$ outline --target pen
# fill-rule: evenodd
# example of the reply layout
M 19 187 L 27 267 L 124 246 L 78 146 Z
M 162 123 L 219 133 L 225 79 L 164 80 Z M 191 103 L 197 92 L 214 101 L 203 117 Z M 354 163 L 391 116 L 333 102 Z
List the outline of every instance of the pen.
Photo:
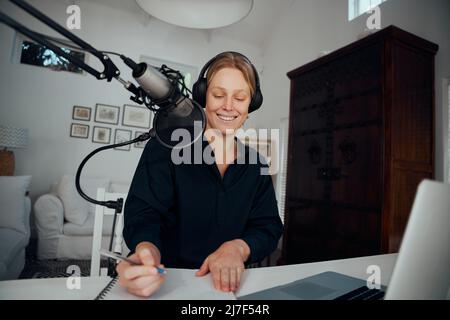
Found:
M 101 255 L 121 261 L 125 261 L 133 265 L 139 265 L 139 264 L 125 257 L 123 257 L 115 253 L 101 249 L 99 252 Z M 166 270 L 158 267 L 154 267 L 156 268 L 158 273 L 161 274 L 166 274 L 167 272 Z

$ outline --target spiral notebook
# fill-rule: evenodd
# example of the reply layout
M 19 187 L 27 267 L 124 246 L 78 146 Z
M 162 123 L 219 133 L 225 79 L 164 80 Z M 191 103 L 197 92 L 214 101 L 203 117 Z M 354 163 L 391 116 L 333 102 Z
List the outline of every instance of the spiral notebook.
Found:
M 235 294 L 228 292 L 222 292 L 215 289 L 213 285 L 212 279 L 210 274 L 203 277 L 195 277 L 196 270 L 186 269 L 167 269 L 166 279 L 160 289 L 149 298 L 142 298 L 128 293 L 126 289 L 119 285 L 117 277 L 112 279 L 108 284 L 98 295 L 94 300 L 181 300 L 236 300 Z

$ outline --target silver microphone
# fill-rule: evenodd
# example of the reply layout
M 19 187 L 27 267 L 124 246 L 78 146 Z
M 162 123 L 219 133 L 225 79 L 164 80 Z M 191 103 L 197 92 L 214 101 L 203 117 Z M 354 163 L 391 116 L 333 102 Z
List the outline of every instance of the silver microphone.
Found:
M 162 99 L 167 98 L 171 90 L 172 86 L 171 82 L 161 73 L 154 67 L 149 65 L 145 63 L 140 63 L 134 71 L 133 69 L 133 76 L 140 86 L 154 99 Z
M 158 105 L 159 109 L 155 110 L 155 116 L 153 122 L 153 129 L 158 140 L 164 145 L 170 148 L 181 148 L 189 146 L 201 137 L 206 126 L 206 117 L 203 108 L 195 101 L 185 96 L 179 86 L 179 81 L 168 78 L 156 68 L 145 63 L 141 63 L 137 64 L 129 58 L 122 56 L 123 61 L 133 70 L 132 75 L 145 93 Z M 175 138 L 180 136 L 176 132 L 179 128 L 187 131 L 189 139 L 180 140 Z

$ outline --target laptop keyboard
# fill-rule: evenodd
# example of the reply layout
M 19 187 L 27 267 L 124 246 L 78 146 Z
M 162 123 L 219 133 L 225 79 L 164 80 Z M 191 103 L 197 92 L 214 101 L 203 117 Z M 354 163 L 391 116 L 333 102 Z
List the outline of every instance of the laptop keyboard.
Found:
M 364 286 L 349 292 L 343 295 L 336 298 L 334 299 L 337 300 L 380 300 L 384 297 L 385 293 L 384 291 L 376 289 L 370 289 L 366 286 Z

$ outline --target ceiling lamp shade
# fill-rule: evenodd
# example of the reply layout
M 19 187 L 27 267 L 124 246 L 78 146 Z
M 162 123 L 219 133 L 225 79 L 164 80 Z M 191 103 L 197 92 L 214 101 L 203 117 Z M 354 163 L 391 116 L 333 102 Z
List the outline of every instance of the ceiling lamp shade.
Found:
M 242 20 L 249 14 L 253 7 L 253 0 L 136 0 L 137 4 L 150 15 L 168 23 L 187 28 L 204 29 L 210 29 L 224 27 L 233 24 Z

